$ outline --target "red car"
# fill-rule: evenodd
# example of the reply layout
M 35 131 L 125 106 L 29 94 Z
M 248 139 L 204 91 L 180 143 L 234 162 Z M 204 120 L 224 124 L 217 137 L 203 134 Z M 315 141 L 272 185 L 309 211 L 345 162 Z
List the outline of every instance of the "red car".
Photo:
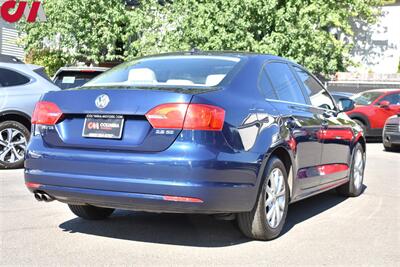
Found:
M 362 126 L 366 135 L 370 137 L 381 137 L 385 122 L 389 117 L 400 113 L 400 89 L 378 89 L 374 90 L 369 90 L 350 97 L 355 101 L 355 108 L 347 113 L 349 117 Z

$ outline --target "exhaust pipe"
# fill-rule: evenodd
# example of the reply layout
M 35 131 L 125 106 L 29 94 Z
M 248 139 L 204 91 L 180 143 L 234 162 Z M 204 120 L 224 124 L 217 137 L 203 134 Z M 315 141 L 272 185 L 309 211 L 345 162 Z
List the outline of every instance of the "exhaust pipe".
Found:
M 50 202 L 54 200 L 54 198 L 49 195 L 45 193 L 41 195 L 43 196 L 42 197 L 43 201 L 48 202 Z
M 46 193 L 35 193 L 34 195 L 35 199 L 39 201 L 50 202 L 56 199 L 54 199 L 54 198 Z
M 37 201 L 42 201 L 42 198 L 40 194 L 38 193 L 34 193 L 34 196 Z

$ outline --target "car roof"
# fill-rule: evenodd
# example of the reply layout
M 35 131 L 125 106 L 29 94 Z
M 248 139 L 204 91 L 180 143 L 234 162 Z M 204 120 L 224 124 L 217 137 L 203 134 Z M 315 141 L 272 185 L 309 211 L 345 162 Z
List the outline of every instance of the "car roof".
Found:
M 23 71 L 32 71 L 38 69 L 45 68 L 43 67 L 38 65 L 21 63 L 22 62 L 14 63 L 8 63 L 0 62 L 0 66 L 7 68 L 12 69 Z
M 387 88 L 385 89 L 375 89 L 364 91 L 361 93 L 370 92 L 379 92 L 384 93 L 395 92 L 400 91 L 400 89 L 391 88 Z
M 2 54 L 0 54 L 0 63 L 9 63 L 20 64 L 24 64 L 21 60 L 13 56 L 6 55 Z

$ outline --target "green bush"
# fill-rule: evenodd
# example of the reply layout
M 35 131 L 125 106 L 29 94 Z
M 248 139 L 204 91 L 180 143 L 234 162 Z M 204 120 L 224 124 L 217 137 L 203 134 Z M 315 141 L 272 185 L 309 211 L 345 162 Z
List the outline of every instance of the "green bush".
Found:
M 51 77 L 52 77 L 59 68 L 64 66 L 70 62 L 69 58 L 65 56 L 65 54 L 60 51 L 53 51 L 49 49 L 44 49 L 40 50 L 36 49 L 31 49 L 27 54 L 25 58 L 26 63 L 44 66 L 47 74 Z

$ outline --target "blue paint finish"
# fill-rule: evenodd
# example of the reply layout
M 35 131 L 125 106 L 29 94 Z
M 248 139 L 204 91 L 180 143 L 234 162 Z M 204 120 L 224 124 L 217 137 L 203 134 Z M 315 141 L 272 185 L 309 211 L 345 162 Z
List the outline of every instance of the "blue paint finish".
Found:
M 39 189 L 66 203 L 90 204 L 107 207 L 163 212 L 209 213 L 249 211 L 254 207 L 261 183 L 264 178 L 264 168 L 270 156 L 278 149 L 284 149 L 291 159 L 292 173 L 296 174 L 298 169 L 322 164 L 322 155 L 333 153 L 330 149 L 340 146 L 345 153 L 343 161 L 349 163 L 353 144 L 333 140 L 324 145 L 314 134 L 322 127 L 318 111 L 310 106 L 266 100 L 258 88 L 258 78 L 264 63 L 270 60 L 284 60 L 274 56 L 249 54 L 240 56 L 242 61 L 230 76 L 220 85 L 207 91 L 198 89 L 190 91 L 180 88 L 165 90 L 142 90 L 138 88 L 115 88 L 72 90 L 47 93 L 42 99 L 56 103 L 64 114 L 64 119 L 56 125 L 31 138 L 25 162 L 25 181 L 42 184 Z M 169 135 L 157 134 L 145 117 L 146 112 L 163 103 L 196 103 L 214 105 L 222 108 L 226 111 L 223 131 L 211 131 L 175 130 Z M 125 116 L 125 126 L 121 140 L 91 139 L 81 137 L 85 114 L 121 114 Z M 292 176 L 291 183 L 291 197 L 294 201 L 324 189 L 320 185 L 320 177 L 308 180 L 306 185 Z M 202 199 L 204 203 L 181 203 L 162 200 L 165 195 Z M 95 98 L 101 94 L 107 94 L 111 101 L 106 108 L 99 110 L 95 105 Z M 290 130 L 287 125 L 293 118 L 298 120 L 298 127 Z M 334 124 L 351 124 L 351 121 L 338 121 Z M 297 146 L 293 151 L 293 141 Z

